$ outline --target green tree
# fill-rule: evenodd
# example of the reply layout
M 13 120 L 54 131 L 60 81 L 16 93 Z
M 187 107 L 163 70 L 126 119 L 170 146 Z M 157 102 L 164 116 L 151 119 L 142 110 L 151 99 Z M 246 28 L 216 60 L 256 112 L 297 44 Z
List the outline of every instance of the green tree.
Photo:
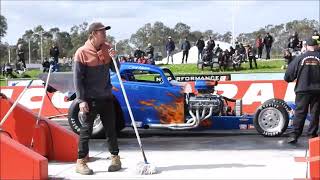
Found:
M 189 36 L 190 35 L 190 31 L 191 27 L 186 24 L 185 24 L 181 22 L 180 22 L 176 24 L 174 28 L 174 31 L 176 35 L 175 34 L 176 38 L 176 41 L 180 42 L 179 43 L 179 44 L 183 42 L 184 38 Z
M 7 27 L 7 22 L 6 18 L 2 15 L 0 15 L 0 39 L 6 35 Z
M 130 55 L 133 50 L 134 49 L 130 46 L 129 39 L 123 39 L 125 40 L 121 40 L 117 42 L 116 47 L 117 53 L 121 55 L 122 54 L 126 55 Z
M 69 51 L 74 48 L 73 47 L 71 36 L 69 33 L 64 31 L 65 32 L 58 32 L 56 36 L 57 36 L 56 41 L 55 41 L 59 48 L 60 53 L 60 57 L 69 57 Z

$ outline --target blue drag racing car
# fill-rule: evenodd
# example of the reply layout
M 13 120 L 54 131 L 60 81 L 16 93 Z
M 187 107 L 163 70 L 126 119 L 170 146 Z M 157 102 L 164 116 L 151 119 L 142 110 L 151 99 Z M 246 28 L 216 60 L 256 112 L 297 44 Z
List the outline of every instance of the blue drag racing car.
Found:
M 121 77 L 136 121 L 137 127 L 146 129 L 151 128 L 176 130 L 206 130 L 249 129 L 254 128 L 261 134 L 265 136 L 279 136 L 285 132 L 288 126 L 294 104 L 287 103 L 280 99 L 271 99 L 263 103 L 257 110 L 255 114 L 247 115 L 242 112 L 242 100 L 232 99 L 216 94 L 215 87 L 218 82 L 211 80 L 197 80 L 193 82 L 177 82 L 172 72 L 167 68 L 161 68 L 157 66 L 143 64 L 129 63 L 122 63 L 120 70 Z M 113 87 L 114 102 L 116 109 L 117 121 L 116 125 L 119 132 L 125 127 L 131 127 L 132 123 L 124 99 L 117 76 L 112 71 L 111 76 L 111 80 Z M 69 75 L 63 86 L 59 78 L 59 73 L 53 73 L 50 86 L 62 92 L 69 91 L 69 100 L 73 100 L 75 97 L 72 80 L 72 72 Z M 79 108 L 77 100 L 73 102 L 69 109 L 68 118 L 70 126 L 74 132 L 79 133 L 82 121 L 79 115 Z M 94 125 L 92 137 L 100 137 L 104 135 L 103 126 L 97 114 Z M 66 74 L 60 75 L 66 79 Z

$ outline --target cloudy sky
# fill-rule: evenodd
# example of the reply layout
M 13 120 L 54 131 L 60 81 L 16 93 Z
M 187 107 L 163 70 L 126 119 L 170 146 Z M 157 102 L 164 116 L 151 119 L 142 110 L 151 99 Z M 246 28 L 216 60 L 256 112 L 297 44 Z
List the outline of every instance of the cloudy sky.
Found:
M 58 27 L 62 31 L 70 31 L 71 26 L 81 24 L 86 21 L 90 23 L 94 21 L 100 21 L 113 27 L 109 33 L 118 40 L 127 38 L 139 28 L 148 23 L 152 23 L 159 21 L 172 28 L 178 22 L 182 22 L 190 25 L 192 31 L 197 30 L 204 31 L 210 29 L 215 32 L 224 33 L 227 31 L 232 31 L 232 14 L 235 14 L 235 34 L 242 32 L 251 32 L 269 24 L 279 24 L 294 20 L 301 20 L 305 18 L 319 20 L 319 0 L 299 1 L 278 1 L 274 0 L 262 1 L 194 1 L 190 0 L 186 1 L 172 1 L 166 0 L 158 1 L 154 0 L 134 1 L 87 1 L 83 0 L 71 1 L 42 1 L 38 0 L 30 1 L 25 1 L 1 0 L 1 14 L 7 18 L 8 27 L 7 34 L 1 41 L 16 44 L 18 38 L 24 34 L 25 30 L 32 29 L 38 25 L 42 25 L 47 30 L 54 27 Z

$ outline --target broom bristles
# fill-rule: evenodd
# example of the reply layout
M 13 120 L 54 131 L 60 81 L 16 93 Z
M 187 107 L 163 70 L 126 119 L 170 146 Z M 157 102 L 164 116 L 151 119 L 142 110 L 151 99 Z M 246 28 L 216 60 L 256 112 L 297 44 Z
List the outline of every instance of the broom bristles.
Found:
M 139 162 L 137 165 L 136 169 L 136 173 L 142 175 L 149 175 L 157 173 L 157 170 L 155 166 L 151 164 L 148 164 L 143 162 Z

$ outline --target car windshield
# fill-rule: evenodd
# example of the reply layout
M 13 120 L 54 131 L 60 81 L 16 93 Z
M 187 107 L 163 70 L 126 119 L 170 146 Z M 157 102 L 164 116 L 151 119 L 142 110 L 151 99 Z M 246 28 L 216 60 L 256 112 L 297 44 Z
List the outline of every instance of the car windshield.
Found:
M 164 68 L 162 69 L 164 73 L 168 80 L 169 81 L 176 80 L 175 76 L 173 74 L 170 69 L 166 68 Z

